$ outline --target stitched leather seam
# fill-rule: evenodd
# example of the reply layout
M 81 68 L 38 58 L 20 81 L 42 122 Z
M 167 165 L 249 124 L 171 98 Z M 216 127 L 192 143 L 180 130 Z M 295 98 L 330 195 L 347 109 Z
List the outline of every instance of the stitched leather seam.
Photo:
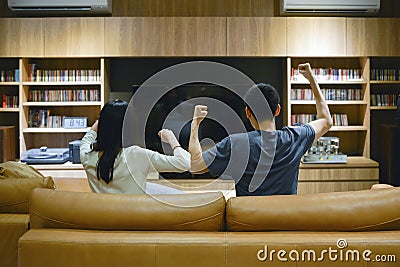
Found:
M 49 221 L 58 223 L 64 225 L 74 226 L 82 228 L 87 229 L 87 227 L 91 229 L 109 229 L 106 227 L 107 228 L 101 227 L 96 227 L 84 225 L 77 224 L 61 221 L 48 217 L 42 215 L 32 209 L 31 210 L 30 212 L 41 218 Z M 205 221 L 218 216 L 223 212 L 219 212 L 219 213 L 212 215 L 206 218 L 204 218 L 190 222 L 183 223 L 179 224 L 174 224 L 170 225 L 158 226 L 160 227 L 164 227 L 168 226 L 171 227 L 176 226 L 180 226 L 194 224 L 198 222 Z M 150 228 L 134 227 L 137 229 L 141 229 L 146 230 Z

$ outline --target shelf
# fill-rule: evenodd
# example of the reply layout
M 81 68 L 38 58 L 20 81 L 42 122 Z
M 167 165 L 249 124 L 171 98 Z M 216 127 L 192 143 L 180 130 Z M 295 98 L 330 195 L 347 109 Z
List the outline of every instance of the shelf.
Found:
M 0 108 L 0 112 L 19 112 L 19 108 Z
M 317 163 L 319 164 L 314 164 L 306 163 L 308 164 L 300 163 L 300 168 L 303 169 L 322 169 L 343 168 L 375 168 L 379 167 L 379 163 L 370 159 L 364 157 L 356 156 L 348 156 L 347 159 L 347 163 L 339 164 L 323 164 Z
M 5 86 L 14 86 L 19 85 L 19 82 L 0 82 L 0 85 Z
M 22 131 L 25 133 L 84 133 L 86 132 L 91 128 L 89 127 L 85 128 L 74 129 L 58 128 L 27 128 Z
M 369 129 L 365 126 L 332 126 L 330 130 L 329 131 L 360 131 L 366 131 Z
M 371 79 L 370 84 L 400 84 L 400 81 L 386 81 L 376 80 L 372 80 Z
M 340 101 L 326 100 L 326 103 L 329 105 L 358 105 L 367 104 L 367 102 L 362 100 L 352 100 Z M 316 104 L 315 100 L 291 100 L 291 104 L 294 105 L 314 105 Z
M 342 85 L 351 84 L 364 84 L 368 83 L 364 80 L 345 81 L 331 81 L 321 80 L 323 81 L 318 81 L 317 80 L 318 84 L 338 84 Z M 310 83 L 306 81 L 292 81 L 289 83 L 294 84 L 303 85 L 307 85 Z
M 373 110 L 395 110 L 398 108 L 395 106 L 371 106 L 370 109 Z
M 65 86 L 84 85 L 101 85 L 101 82 L 99 81 L 92 81 L 88 82 L 25 82 L 21 83 L 24 85 L 31 86 Z
M 55 102 L 27 102 L 23 103 L 23 106 L 101 106 L 101 102 L 99 101 L 77 101 L 63 102 L 59 102 L 53 101 Z

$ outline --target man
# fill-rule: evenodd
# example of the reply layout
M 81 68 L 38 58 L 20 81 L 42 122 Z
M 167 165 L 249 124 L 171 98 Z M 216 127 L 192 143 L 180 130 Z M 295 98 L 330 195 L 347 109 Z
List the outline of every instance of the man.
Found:
M 223 177 L 227 176 L 235 179 L 237 196 L 254 195 L 296 194 L 298 171 L 301 158 L 314 142 L 328 131 L 332 125 L 332 121 L 329 109 L 322 94 L 316 79 L 313 75 L 310 64 L 306 63 L 298 66 L 300 72 L 310 83 L 316 102 L 317 120 L 297 127 L 284 127 L 280 130 L 276 130 L 275 119 L 279 114 L 281 109 L 278 92 L 271 85 L 259 84 L 250 88 L 246 94 L 245 99 L 246 104 L 245 113 L 255 131 L 231 135 L 225 138 L 207 151 L 203 152 L 199 142 L 198 131 L 200 123 L 207 116 L 207 106 L 199 105 L 195 107 L 191 129 L 191 134 L 189 144 L 189 151 L 191 155 L 191 171 L 195 173 L 203 173 L 209 171 L 213 177 Z M 265 112 L 268 101 L 271 112 Z

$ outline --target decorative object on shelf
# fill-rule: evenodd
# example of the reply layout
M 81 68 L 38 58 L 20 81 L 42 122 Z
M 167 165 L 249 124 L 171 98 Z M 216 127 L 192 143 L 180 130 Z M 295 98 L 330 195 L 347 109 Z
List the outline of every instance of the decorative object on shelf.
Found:
M 48 148 L 44 146 L 37 149 L 32 149 L 28 150 L 24 153 L 22 153 L 25 154 L 21 159 L 21 163 L 22 162 L 29 164 L 61 164 L 67 162 L 69 159 L 69 149 L 67 148 Z
M 69 153 L 70 159 L 69 159 L 72 163 L 76 164 L 81 163 L 80 156 L 80 148 L 81 140 L 75 140 L 70 142 L 69 143 Z
M 64 117 L 63 122 L 63 127 L 69 129 L 82 128 L 86 128 L 87 126 L 87 117 Z
M 347 163 L 347 155 L 340 152 L 339 147 L 339 137 L 322 137 L 317 140 L 315 145 L 310 148 L 303 157 L 302 162 L 305 163 Z

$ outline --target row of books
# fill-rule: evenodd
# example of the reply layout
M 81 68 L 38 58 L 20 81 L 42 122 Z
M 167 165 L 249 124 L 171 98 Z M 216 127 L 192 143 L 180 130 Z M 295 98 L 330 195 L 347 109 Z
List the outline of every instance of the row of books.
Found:
M 291 121 L 292 125 L 308 123 L 312 121 L 317 119 L 317 115 L 315 114 L 294 114 L 292 115 L 291 116 Z M 332 114 L 333 125 L 336 126 L 348 126 L 348 119 L 347 114 Z
M 397 95 L 395 94 L 371 94 L 371 106 L 396 106 L 397 104 Z
M 18 96 L 11 96 L 4 94 L 3 93 L 2 108 L 18 108 L 19 104 L 18 103 Z
M 19 69 L 15 69 L 17 70 L 0 70 L 0 82 L 19 82 Z
M 313 73 L 319 82 L 320 81 L 351 81 L 362 80 L 362 73 L 361 69 L 343 69 L 321 68 L 314 68 L 316 69 L 312 69 Z M 307 82 L 307 81 L 297 68 L 291 68 L 291 81 Z
M 63 128 L 63 120 L 65 116 L 53 115 L 51 115 L 51 110 L 31 109 L 29 111 L 28 125 L 29 127 L 38 128 Z
M 391 81 L 399 81 L 400 79 L 400 69 L 371 69 L 370 78 L 372 80 Z
M 100 69 L 88 69 L 56 70 L 43 70 L 38 68 L 38 65 L 34 64 L 29 64 L 28 77 L 29 81 L 34 82 L 100 82 Z
M 321 89 L 321 91 L 324 96 L 326 100 L 340 101 L 355 100 L 362 100 L 363 98 L 362 93 L 362 89 L 327 89 L 323 88 L 325 89 Z M 313 100 L 315 99 L 311 89 L 291 89 L 291 100 Z
M 97 89 L 85 89 L 81 90 L 29 90 L 29 101 L 34 102 L 46 102 L 69 101 L 100 101 L 100 91 Z

